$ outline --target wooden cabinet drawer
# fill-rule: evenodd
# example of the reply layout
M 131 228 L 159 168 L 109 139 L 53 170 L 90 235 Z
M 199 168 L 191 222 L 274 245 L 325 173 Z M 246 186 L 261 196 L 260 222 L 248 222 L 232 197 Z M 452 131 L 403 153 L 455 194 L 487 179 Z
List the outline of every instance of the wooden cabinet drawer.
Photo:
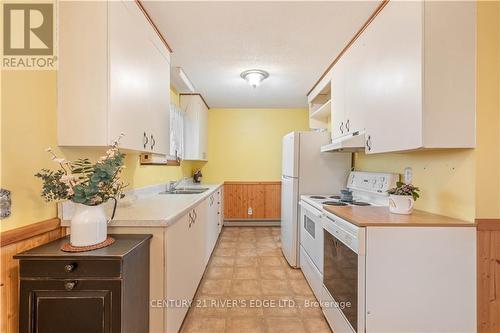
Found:
M 121 277 L 121 264 L 120 260 L 79 260 L 64 259 L 60 260 L 24 260 L 20 261 L 20 277 L 45 277 L 71 279 L 76 278 L 117 278 Z

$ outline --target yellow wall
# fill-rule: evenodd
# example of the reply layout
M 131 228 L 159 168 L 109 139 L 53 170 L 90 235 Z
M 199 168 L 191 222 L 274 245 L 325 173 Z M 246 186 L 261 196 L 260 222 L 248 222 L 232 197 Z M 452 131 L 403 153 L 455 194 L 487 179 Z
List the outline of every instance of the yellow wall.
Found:
M 474 150 L 451 150 L 447 151 L 436 150 L 419 152 L 367 155 L 360 153 L 356 154 L 355 165 L 358 170 L 402 173 L 405 167 L 413 167 L 413 183 L 421 188 L 421 198 L 416 201 L 416 208 L 431 212 L 455 217 L 468 220 L 473 220 L 475 214 L 474 210 L 475 194 L 474 190 L 475 182 Z
M 500 2 L 479 2 L 477 9 L 478 20 L 477 57 L 478 61 L 477 68 L 477 127 L 476 172 L 476 214 L 478 218 L 500 218 L 500 108 L 500 6 Z
M 57 91 L 55 71 L 3 71 L 1 81 L 1 187 L 12 191 L 12 215 L 0 223 L 1 230 L 4 231 L 57 216 L 55 204 L 47 204 L 39 197 L 41 182 L 32 175 L 45 166 L 51 168 L 56 167 L 44 150 L 48 146 L 57 147 L 56 130 L 56 95 Z M 139 166 L 138 154 L 129 154 L 126 159 L 126 168 L 124 174 L 125 181 L 129 183 L 131 188 L 143 186 L 180 178 L 184 175 L 190 175 L 192 164 L 184 161 L 180 167 Z M 88 157 L 95 159 L 102 153 L 103 149 L 66 148 L 59 150 L 66 158 Z M 175 92 L 172 92 L 173 100 L 177 99 Z
M 284 134 L 298 130 L 308 130 L 308 111 L 303 109 L 209 109 L 208 130 L 209 135 L 208 144 L 208 154 L 209 160 L 203 168 L 204 181 L 209 182 L 236 181 L 241 180 L 250 181 L 281 180 L 281 140 Z
M 500 73 L 500 22 L 500 3 L 495 2 L 478 2 L 477 9 L 477 128 L 477 148 L 473 150 L 441 150 L 394 154 L 385 154 L 371 155 L 357 154 L 355 164 L 357 169 L 372 171 L 384 171 L 402 173 L 405 167 L 409 166 L 413 168 L 414 176 L 414 183 L 422 189 L 421 197 L 416 204 L 417 208 L 433 212 L 469 220 L 476 218 L 500 218 L 500 87 L 499 83 Z

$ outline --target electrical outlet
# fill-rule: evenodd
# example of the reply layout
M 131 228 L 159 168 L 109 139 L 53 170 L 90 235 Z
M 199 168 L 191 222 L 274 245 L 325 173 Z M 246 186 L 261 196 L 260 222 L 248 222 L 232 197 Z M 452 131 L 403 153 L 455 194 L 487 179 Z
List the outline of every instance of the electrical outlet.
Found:
M 247 211 L 248 216 L 249 215 L 253 215 L 253 210 L 250 206 Z
M 411 184 L 413 180 L 413 175 L 412 168 L 410 167 L 406 167 L 404 170 L 404 183 L 407 184 Z

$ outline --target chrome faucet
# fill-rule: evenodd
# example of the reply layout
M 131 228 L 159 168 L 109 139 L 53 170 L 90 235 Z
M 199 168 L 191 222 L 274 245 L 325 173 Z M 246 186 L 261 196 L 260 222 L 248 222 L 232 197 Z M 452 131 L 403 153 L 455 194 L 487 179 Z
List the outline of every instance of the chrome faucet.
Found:
M 166 191 L 169 192 L 173 191 L 187 178 L 182 178 L 176 181 L 169 181 L 167 185 Z

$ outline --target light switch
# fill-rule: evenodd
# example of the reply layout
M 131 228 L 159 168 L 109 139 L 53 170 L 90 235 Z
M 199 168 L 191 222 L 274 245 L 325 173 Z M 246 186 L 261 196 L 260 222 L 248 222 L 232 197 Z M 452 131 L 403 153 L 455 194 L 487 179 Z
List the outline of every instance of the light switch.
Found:
M 407 184 L 411 184 L 413 179 L 413 175 L 412 168 L 410 167 L 406 167 L 404 170 L 404 183 Z

